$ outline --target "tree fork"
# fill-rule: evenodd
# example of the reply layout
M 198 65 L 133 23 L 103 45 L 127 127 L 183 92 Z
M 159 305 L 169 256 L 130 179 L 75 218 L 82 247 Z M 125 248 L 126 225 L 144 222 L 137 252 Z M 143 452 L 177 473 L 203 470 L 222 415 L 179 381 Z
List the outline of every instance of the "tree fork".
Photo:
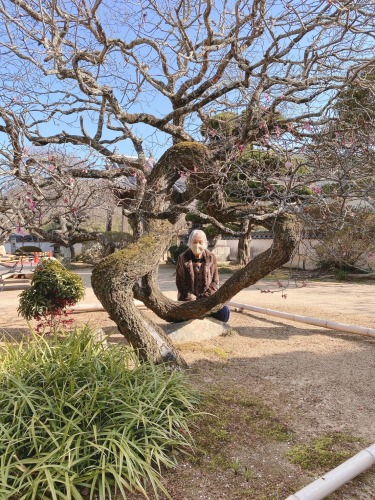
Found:
M 300 240 L 301 225 L 297 221 L 297 217 L 292 215 L 284 215 L 264 223 L 265 227 L 273 228 L 274 234 L 274 242 L 270 248 L 250 261 L 246 266 L 235 273 L 222 285 L 216 293 L 206 298 L 188 302 L 177 302 L 169 299 L 162 294 L 157 284 L 157 273 L 155 269 L 146 274 L 142 279 L 142 287 L 135 286 L 135 297 L 143 301 L 145 305 L 161 318 L 168 321 L 176 322 L 199 318 L 219 309 L 235 295 L 245 288 L 252 285 L 277 268 L 288 262 Z

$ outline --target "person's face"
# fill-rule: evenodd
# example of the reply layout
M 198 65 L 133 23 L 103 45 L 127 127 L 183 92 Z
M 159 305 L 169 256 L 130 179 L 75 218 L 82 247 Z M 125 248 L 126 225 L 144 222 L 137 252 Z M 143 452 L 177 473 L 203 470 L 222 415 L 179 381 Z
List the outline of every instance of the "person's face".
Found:
M 205 248 L 205 242 L 202 236 L 195 236 L 192 241 L 192 243 L 191 248 L 195 256 L 199 258 L 201 257 Z

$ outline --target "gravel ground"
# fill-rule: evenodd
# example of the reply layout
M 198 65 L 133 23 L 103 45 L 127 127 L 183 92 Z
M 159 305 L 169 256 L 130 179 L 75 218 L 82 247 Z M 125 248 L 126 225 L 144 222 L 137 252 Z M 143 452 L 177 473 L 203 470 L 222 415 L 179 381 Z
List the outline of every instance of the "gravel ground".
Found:
M 337 332 L 304 324 L 247 312 L 233 312 L 229 323 L 238 333 L 233 336 L 217 338 L 197 344 L 180 346 L 190 367 L 190 379 L 195 386 L 205 392 L 219 388 L 229 392 L 237 391 L 248 398 L 259 398 L 288 423 L 294 434 L 294 442 L 307 442 L 316 436 L 331 432 L 343 432 L 363 438 L 361 449 L 375 442 L 374 404 L 375 400 L 375 338 Z M 166 483 L 175 500 L 221 498 L 285 498 L 285 492 L 292 494 L 294 488 L 311 482 L 312 476 L 284 460 L 285 446 L 259 449 L 243 435 L 232 454 L 244 458 L 257 470 L 258 482 L 249 482 L 236 489 L 227 473 L 193 466 L 185 461 L 173 475 L 167 475 Z M 349 324 L 375 328 L 375 284 L 328 283 L 312 282 L 303 287 L 291 283 L 287 290 L 287 298 L 283 298 L 272 281 L 264 280 L 240 293 L 232 300 L 267 308 Z M 26 331 L 26 324 L 16 313 L 18 291 L 8 289 L 0 293 L 0 328 L 16 337 Z M 362 483 L 352 483 L 331 498 L 371 500 L 375 498 L 375 471 L 366 474 Z M 114 325 L 103 312 L 76 315 L 79 322 L 88 322 L 114 332 Z M 174 269 L 164 266 L 160 271 L 160 287 L 168 297 L 175 298 Z M 84 303 L 92 303 L 96 301 L 90 285 L 90 270 L 84 269 L 77 271 L 84 279 L 88 289 Z M 270 473 L 266 466 L 263 453 L 279 454 L 278 465 Z M 283 486 L 272 490 L 272 480 Z M 121 336 L 114 333 L 113 341 L 121 340 Z M 163 322 L 147 311 L 158 324 Z M 258 478 L 270 476 L 266 483 Z M 280 464 L 282 473 L 275 471 Z

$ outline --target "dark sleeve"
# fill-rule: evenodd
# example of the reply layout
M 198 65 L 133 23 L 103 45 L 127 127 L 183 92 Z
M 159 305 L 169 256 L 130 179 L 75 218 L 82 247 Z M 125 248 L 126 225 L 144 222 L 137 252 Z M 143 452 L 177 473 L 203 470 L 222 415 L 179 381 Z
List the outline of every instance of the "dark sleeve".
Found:
M 211 268 L 211 273 L 212 277 L 211 282 L 205 290 L 201 296 L 205 297 L 209 296 L 213 294 L 218 290 L 219 286 L 219 280 L 218 269 L 216 257 L 213 253 L 212 258 L 213 260 Z
M 193 299 L 192 291 L 190 289 L 190 285 L 186 275 L 186 268 L 184 264 L 185 262 L 181 254 L 178 258 L 176 268 L 176 284 L 178 292 L 178 300 L 184 301 L 188 301 Z

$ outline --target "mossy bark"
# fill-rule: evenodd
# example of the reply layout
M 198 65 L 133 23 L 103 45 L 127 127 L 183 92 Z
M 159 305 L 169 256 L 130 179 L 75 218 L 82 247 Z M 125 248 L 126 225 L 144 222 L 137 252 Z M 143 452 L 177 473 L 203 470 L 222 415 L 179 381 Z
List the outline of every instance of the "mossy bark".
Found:
M 169 363 L 174 365 L 185 366 L 185 362 L 162 329 L 148 319 L 144 317 L 134 304 L 133 289 L 139 279 L 152 269 L 156 267 L 164 251 L 168 235 L 172 233 L 173 226 L 166 221 L 154 224 L 151 230 L 136 242 L 131 244 L 125 249 L 109 256 L 101 261 L 93 270 L 92 277 L 93 290 L 113 321 L 117 324 L 118 329 L 138 352 L 143 359 L 157 363 Z

